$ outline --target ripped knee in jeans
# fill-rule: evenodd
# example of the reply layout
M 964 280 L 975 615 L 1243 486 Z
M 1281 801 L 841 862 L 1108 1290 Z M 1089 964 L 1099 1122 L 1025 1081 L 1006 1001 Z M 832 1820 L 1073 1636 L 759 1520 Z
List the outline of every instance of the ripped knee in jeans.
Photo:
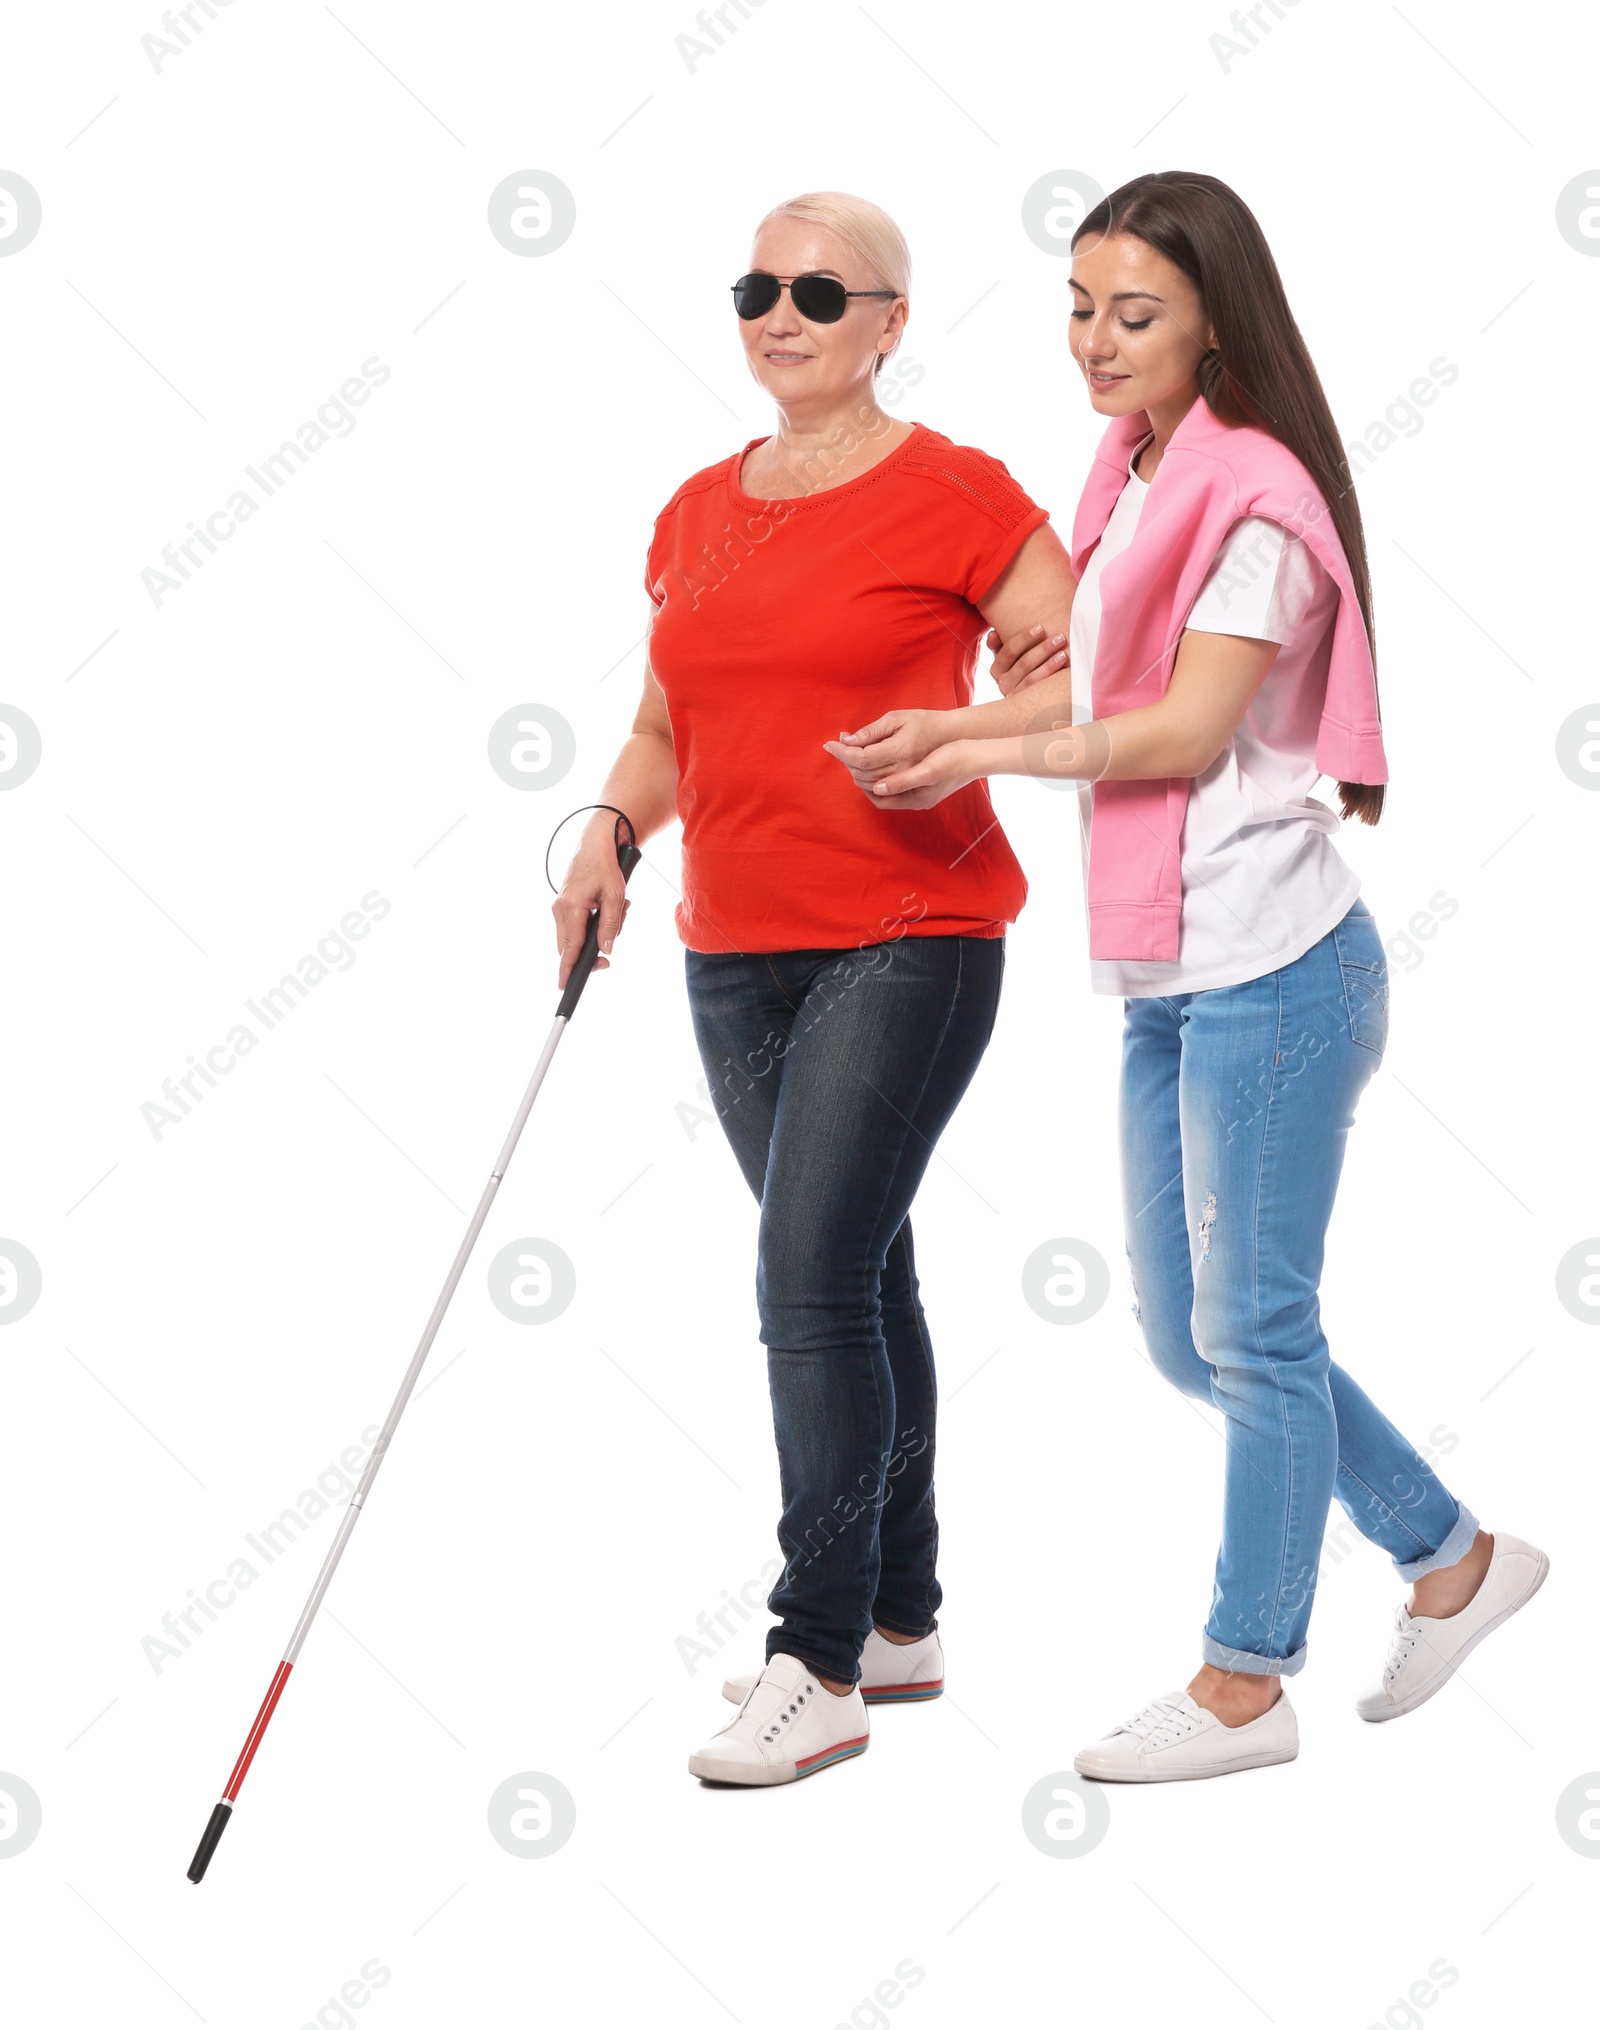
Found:
M 1211 1248 L 1211 1236 L 1217 1213 L 1217 1197 L 1215 1191 L 1208 1191 L 1204 1197 L 1198 1229 L 1201 1262 L 1209 1259 Z

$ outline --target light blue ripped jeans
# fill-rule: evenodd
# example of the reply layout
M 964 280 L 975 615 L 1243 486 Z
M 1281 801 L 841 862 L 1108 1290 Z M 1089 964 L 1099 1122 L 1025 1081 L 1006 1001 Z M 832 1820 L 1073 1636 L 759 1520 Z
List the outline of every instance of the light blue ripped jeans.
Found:
M 1226 1445 L 1224 1525 L 1202 1658 L 1219 1669 L 1289 1675 L 1302 1669 L 1324 1530 L 1333 1496 L 1406 1580 L 1460 1560 L 1480 1525 L 1329 1353 L 1318 1310 L 1324 1242 L 1356 1102 L 1381 1057 L 1387 1034 L 1388 978 L 1384 950 L 1370 911 L 1359 899 L 1339 925 L 1296 961 L 1241 985 L 1127 1001 L 1120 1106 L 1126 1239 L 1144 1337 L 1156 1368 L 1178 1387 L 1224 1413 Z M 1381 1348 L 1382 1325 L 1375 1317 L 1370 1338 Z

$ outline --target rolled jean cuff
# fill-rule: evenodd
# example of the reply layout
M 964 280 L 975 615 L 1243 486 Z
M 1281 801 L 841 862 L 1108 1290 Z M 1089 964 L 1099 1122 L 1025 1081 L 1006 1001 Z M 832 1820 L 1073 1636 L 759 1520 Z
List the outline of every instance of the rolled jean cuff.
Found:
M 1477 1518 L 1462 1504 L 1458 1504 L 1458 1518 L 1444 1542 L 1437 1550 L 1408 1563 L 1395 1562 L 1395 1569 L 1399 1577 L 1410 1581 L 1432 1570 L 1446 1568 L 1460 1561 L 1471 1547 L 1481 1526 Z
M 1306 1643 L 1287 1658 L 1276 1658 L 1234 1648 L 1220 1643 L 1208 1633 L 1202 1633 L 1202 1661 L 1220 1670 L 1265 1675 L 1294 1675 L 1304 1668 L 1307 1655 Z

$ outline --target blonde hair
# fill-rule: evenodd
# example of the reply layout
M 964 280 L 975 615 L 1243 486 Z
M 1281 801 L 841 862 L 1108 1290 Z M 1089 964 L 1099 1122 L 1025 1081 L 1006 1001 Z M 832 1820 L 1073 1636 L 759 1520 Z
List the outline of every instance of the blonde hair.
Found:
M 792 218 L 821 226 L 841 240 L 866 264 L 873 287 L 890 288 L 909 302 L 911 282 L 911 258 L 908 244 L 901 230 L 883 209 L 863 198 L 836 190 L 803 194 L 774 206 L 761 220 L 757 230 L 776 218 Z M 874 368 L 875 376 L 900 344 L 898 335 L 888 352 L 879 352 Z

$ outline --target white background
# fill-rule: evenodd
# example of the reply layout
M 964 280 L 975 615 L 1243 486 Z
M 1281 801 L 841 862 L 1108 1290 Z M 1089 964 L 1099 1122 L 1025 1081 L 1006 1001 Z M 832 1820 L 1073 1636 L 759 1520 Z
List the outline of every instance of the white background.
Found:
M 154 69 L 155 1 L 21 10 L 8 26 L 0 164 L 41 193 L 40 234 L 0 267 L 5 356 L 3 691 L 42 731 L 41 766 L 1 800 L 7 915 L 3 1233 L 42 1264 L 41 1300 L 0 1336 L 6 1650 L 0 1764 L 40 1796 L 42 1832 L 0 1867 L 9 2012 L 25 2023 L 260 2026 L 563 2021 L 863 2029 L 1066 2020 L 1351 2026 L 1538 2021 L 1576 1994 L 1600 1871 L 1558 1837 L 1557 1796 L 1600 1763 L 1591 1630 L 1596 1331 L 1557 1301 L 1556 1262 L 1593 1233 L 1594 794 L 1557 766 L 1557 729 L 1600 692 L 1582 598 L 1591 561 L 1596 262 L 1557 232 L 1557 194 L 1593 165 L 1594 40 L 1575 12 L 1301 1 L 1228 57 L 1221 3 L 1080 9 L 767 1 L 689 67 L 687 3 L 541 9 L 236 0 Z M 1099 428 L 1067 360 L 1067 267 L 1022 231 L 1023 193 L 1053 171 L 1115 183 L 1174 165 L 1223 176 L 1261 217 L 1348 442 L 1444 357 L 1460 375 L 1363 473 L 1392 798 L 1381 829 L 1341 835 L 1392 949 L 1392 1045 L 1353 1135 L 1323 1295 L 1333 1348 L 1483 1518 L 1550 1551 L 1546 1591 L 1419 1714 L 1375 1729 L 1352 1713 L 1404 1587 L 1364 1543 L 1329 1551 L 1297 1703 L 1300 1760 L 1241 1779 L 1110 1793 L 1110 1831 L 1092 1852 L 1046 1856 L 1022 1832 L 1023 1795 L 1196 1661 L 1221 1508 L 1218 1422 L 1154 1377 L 1127 1309 L 1112 1136 L 1119 1007 L 1090 998 L 1071 799 L 1018 780 L 995 797 L 1031 881 L 991 1051 L 926 1180 L 914 1224 L 945 1394 L 939 1470 L 949 1696 L 875 1714 L 870 1754 L 782 1792 L 702 1791 L 683 1762 L 723 1718 L 720 1673 L 758 1661 L 764 1613 L 692 1670 L 679 1642 L 773 1558 L 776 1474 L 752 1286 L 756 1209 L 698 1095 L 673 908 L 677 833 L 650 842 L 615 968 L 590 986 L 332 1593 L 202 1887 L 184 1869 L 334 1530 L 337 1504 L 157 1670 L 144 1646 L 385 1411 L 547 1031 L 555 1000 L 545 841 L 599 786 L 637 698 L 650 521 L 684 476 L 770 429 L 725 293 L 771 203 L 819 186 L 872 196 L 913 245 L 909 415 L 1002 458 L 1066 534 Z M 140 1111 L 373 889 L 392 905 L 355 954 L 159 1139 Z M 391 377 L 229 543 L 157 606 L 140 576 L 370 358 Z M 488 1299 L 489 1260 L 520 1238 L 554 1241 L 576 1264 L 577 1296 L 558 1320 L 513 1324 Z M 1112 1265 L 1112 1298 L 1087 1322 L 1046 1324 L 1023 1301 L 1022 1261 L 1067 1235 Z M 519 259 L 486 228 L 489 191 L 524 169 L 570 187 L 578 225 L 558 251 Z M 515 1858 L 488 1835 L 490 1793 L 525 1770 L 559 1778 L 578 1814 L 561 1851 Z M 488 767 L 488 728 L 518 705 L 554 707 L 578 736 L 564 780 L 518 791 Z M 331 1999 L 373 1959 L 388 1975 L 355 2009 Z

